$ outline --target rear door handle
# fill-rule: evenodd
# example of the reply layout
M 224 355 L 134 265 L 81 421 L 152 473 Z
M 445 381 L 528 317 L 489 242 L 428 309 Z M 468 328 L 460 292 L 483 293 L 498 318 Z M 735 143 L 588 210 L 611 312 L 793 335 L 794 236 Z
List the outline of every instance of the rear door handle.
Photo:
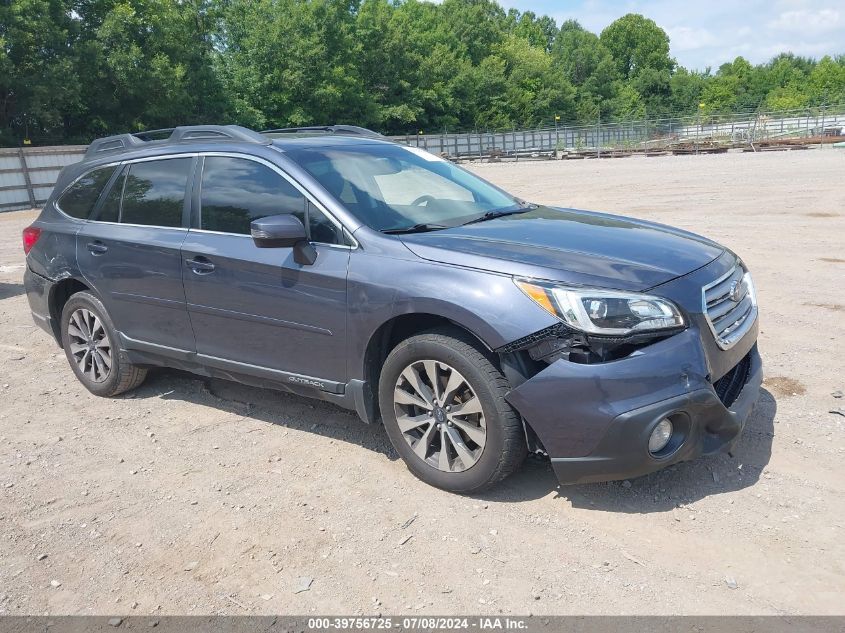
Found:
M 108 247 L 100 241 L 96 241 L 87 244 L 87 249 L 94 255 L 100 255 L 104 254 L 108 251 Z
M 197 258 L 185 260 L 185 264 L 196 274 L 207 274 L 213 272 L 215 269 L 215 265 L 206 258 L 198 255 Z

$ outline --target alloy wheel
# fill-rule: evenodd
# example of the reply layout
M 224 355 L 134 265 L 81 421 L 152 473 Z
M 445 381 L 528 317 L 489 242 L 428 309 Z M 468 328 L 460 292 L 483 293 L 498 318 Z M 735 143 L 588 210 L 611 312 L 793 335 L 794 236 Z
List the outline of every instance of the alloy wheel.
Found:
M 95 383 L 101 383 L 108 379 L 112 366 L 112 347 L 108 336 L 101 319 L 89 309 L 80 308 L 71 313 L 68 325 L 68 334 L 70 351 L 81 373 L 89 380 Z
M 401 373 L 394 388 L 394 406 L 397 423 L 404 438 L 417 456 L 431 466 L 445 472 L 461 472 L 473 466 L 481 456 L 486 442 L 487 427 L 479 398 L 467 381 L 458 371 L 443 362 L 432 360 L 422 360 L 410 364 Z

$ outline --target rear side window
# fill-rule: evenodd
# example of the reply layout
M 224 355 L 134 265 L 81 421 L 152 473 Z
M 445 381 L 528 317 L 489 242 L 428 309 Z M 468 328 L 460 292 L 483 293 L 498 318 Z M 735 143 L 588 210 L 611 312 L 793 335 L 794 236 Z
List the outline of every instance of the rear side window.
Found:
M 84 219 L 88 218 L 102 190 L 114 172 L 116 166 L 109 166 L 96 169 L 89 172 L 76 181 L 59 199 L 57 203 L 62 212 L 75 218 Z
M 310 240 L 328 243 L 341 243 L 340 232 L 320 210 L 306 202 L 306 198 L 294 185 L 270 168 L 254 161 L 230 157 L 212 157 L 205 157 L 201 189 L 201 228 L 206 230 L 249 235 L 251 222 L 259 218 L 286 213 L 291 213 L 300 219 L 307 228 Z
M 169 227 L 181 227 L 187 184 L 191 168 L 192 158 L 176 158 L 141 162 L 130 164 L 123 190 L 123 198 L 120 217 L 120 223 Z

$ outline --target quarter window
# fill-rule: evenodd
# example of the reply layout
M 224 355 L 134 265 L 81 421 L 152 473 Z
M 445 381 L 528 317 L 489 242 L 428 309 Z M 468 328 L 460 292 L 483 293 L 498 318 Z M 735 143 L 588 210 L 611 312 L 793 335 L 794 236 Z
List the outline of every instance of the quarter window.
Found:
M 123 191 L 127 168 L 124 168 L 123 172 L 115 179 L 110 189 L 105 196 L 97 214 L 92 220 L 104 222 L 110 222 L 117 223 L 119 219 L 121 199 Z
M 307 202 L 305 196 L 292 184 L 272 169 L 255 161 L 230 157 L 205 157 L 201 188 L 201 215 L 200 228 L 213 231 L 249 235 L 251 222 L 256 219 L 290 212 L 300 219 L 308 229 L 309 240 L 327 243 L 337 243 L 341 242 L 339 231 L 321 211 Z
M 120 221 L 123 223 L 169 227 L 182 227 L 182 215 L 185 199 L 187 184 L 192 162 L 192 158 L 175 158 L 171 159 L 134 163 L 130 165 L 123 191 L 123 198 Z
M 58 207 L 66 214 L 79 219 L 87 219 L 102 191 L 115 169 L 115 165 L 92 170 L 79 179 L 58 199 Z

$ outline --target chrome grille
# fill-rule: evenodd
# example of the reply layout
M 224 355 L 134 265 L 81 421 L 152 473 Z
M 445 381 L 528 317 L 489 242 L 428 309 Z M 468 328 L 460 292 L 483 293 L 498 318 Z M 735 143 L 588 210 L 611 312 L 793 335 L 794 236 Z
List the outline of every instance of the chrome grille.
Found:
M 755 322 L 757 314 L 756 300 L 753 286 L 742 265 L 737 264 L 729 273 L 703 288 L 703 311 L 717 343 L 721 349 L 729 349 L 740 340 Z

